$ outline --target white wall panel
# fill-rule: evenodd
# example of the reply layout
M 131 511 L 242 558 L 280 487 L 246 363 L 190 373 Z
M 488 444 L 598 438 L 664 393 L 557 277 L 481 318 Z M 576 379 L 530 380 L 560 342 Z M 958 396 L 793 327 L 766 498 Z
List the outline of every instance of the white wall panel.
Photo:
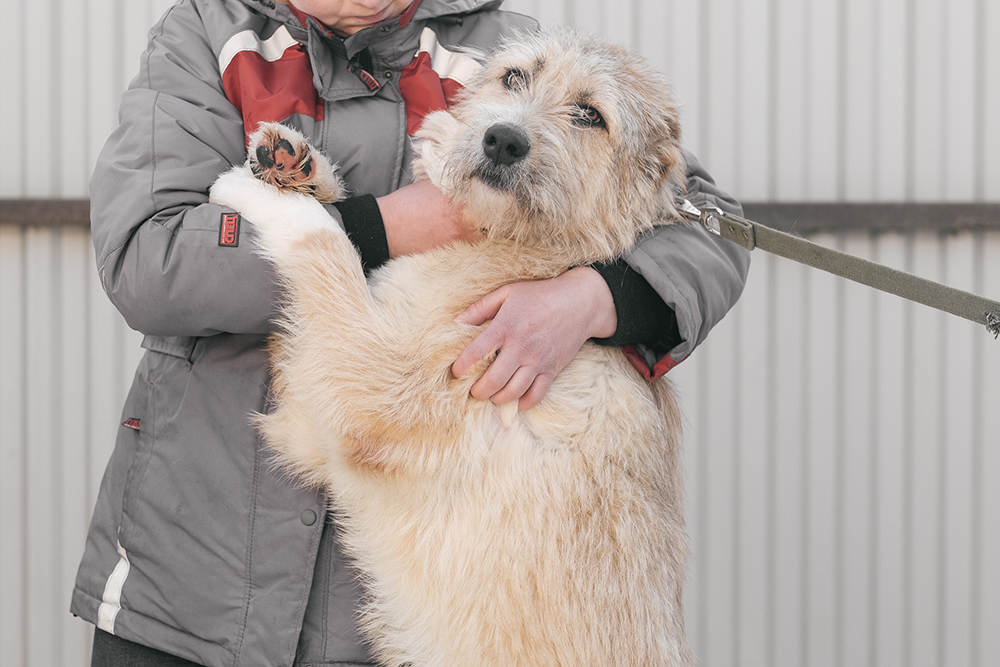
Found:
M 984 131 L 978 121 L 982 107 L 979 89 L 977 60 L 982 61 L 981 36 L 977 25 L 984 3 L 979 0 L 950 0 L 944 5 L 943 30 L 943 41 L 946 55 L 943 75 L 944 129 L 944 146 L 943 167 L 944 198 L 949 201 L 968 201 L 976 196 L 977 170 L 977 133 Z
M 880 293 L 874 295 L 874 333 L 871 351 L 875 373 L 874 396 L 877 400 L 872 427 L 874 465 L 871 526 L 873 537 L 871 545 L 873 570 L 872 595 L 872 631 L 874 639 L 870 657 L 871 664 L 881 667 L 903 667 L 904 623 L 904 575 L 899 564 L 903 562 L 907 552 L 904 542 L 904 525 L 899 512 L 905 501 L 906 446 L 909 442 L 906 401 L 909 388 L 906 382 L 909 377 L 907 355 L 908 332 L 905 302 L 893 296 Z M 878 240 L 874 260 L 901 270 L 906 268 L 906 238 L 898 234 L 888 234 Z
M 57 109 L 64 110 L 57 113 L 52 134 L 53 145 L 49 158 L 52 162 L 52 193 L 85 193 L 91 164 L 88 159 L 87 114 L 83 111 L 88 94 L 87 60 L 84 56 L 88 46 L 87 32 L 82 28 L 86 25 L 88 2 L 62 2 L 57 7 L 53 22 L 59 32 L 59 43 L 53 54 L 53 74 L 50 78 L 56 86 Z
M 113 445 L 123 398 L 140 352 L 140 336 L 127 328 L 98 285 L 89 233 L 79 228 L 54 229 L 1 226 L 0 231 L 0 507 L 0 599 L 0 667 L 25 667 L 29 665 L 87 665 L 92 627 L 68 614 L 70 596 L 99 482 Z
M 24 391 L 25 409 L 25 462 L 26 484 L 24 493 L 25 543 L 29 550 L 25 574 L 26 598 L 27 664 L 58 664 L 58 642 L 51 641 L 50 610 L 57 608 L 61 597 L 55 572 L 59 571 L 60 537 L 57 522 L 61 508 L 59 500 L 60 442 L 56 430 L 61 397 L 58 378 L 59 324 L 57 314 L 61 301 L 57 292 L 59 259 L 56 255 L 58 237 L 49 230 L 26 230 L 24 261 L 30 272 L 25 282 L 25 340 L 24 355 L 26 366 Z
M 977 39 L 977 88 L 981 93 L 981 101 L 976 100 L 979 107 L 977 141 L 978 156 L 977 165 L 977 196 L 994 201 L 1000 200 L 1000 149 L 1000 123 L 996 122 L 1000 115 L 1000 75 L 1000 41 L 991 37 L 1000 34 L 1000 2 L 980 0 Z
M 25 619 L 22 613 L 25 597 L 24 575 L 26 568 L 24 542 L 24 497 L 26 448 L 23 391 L 26 379 L 24 371 L 24 252 L 21 230 L 0 226 L 0 536 L 0 582 L 0 633 L 0 667 L 20 667 L 26 664 L 26 644 Z
M 795 666 L 992 665 L 1000 659 L 995 630 L 1000 613 L 1000 580 L 995 567 L 1000 549 L 1000 476 L 1000 424 L 996 383 L 990 379 L 1000 368 L 1000 344 L 977 325 L 807 269 L 779 258 L 756 254 L 746 294 L 694 356 L 672 372 L 686 416 L 687 503 L 692 555 L 686 600 L 691 638 L 703 664 Z M 984 233 L 848 234 L 814 236 L 820 242 L 962 288 L 996 296 L 1000 289 L 1000 231 Z
M 24 169 L 26 175 L 24 184 L 26 196 L 48 196 L 57 192 L 53 176 L 58 169 L 53 160 L 59 115 L 69 110 L 61 108 L 58 93 L 58 79 L 55 75 L 57 58 L 60 50 L 60 38 L 52 39 L 43 48 L 32 38 L 37 32 L 31 28 L 54 25 L 57 17 L 54 11 L 54 2 L 43 1 L 23 3 L 25 39 L 22 44 L 24 51 L 21 57 L 26 72 L 20 92 L 22 104 L 26 106 L 21 129 L 24 144 L 19 167 Z
M 911 114 L 911 101 L 907 95 L 912 79 L 911 45 L 912 41 L 909 18 L 911 13 L 909 0 L 880 0 L 874 3 L 873 32 L 876 45 L 871 66 L 874 73 L 876 90 L 874 94 L 870 129 L 873 154 L 872 199 L 886 201 L 901 201 L 911 196 L 908 166 L 912 159 L 908 138 Z M 857 181 L 848 177 L 848 197 L 856 196 Z M 859 120 L 858 125 L 850 127 L 850 131 L 856 131 L 865 121 Z
M 935 0 L 915 0 L 911 5 L 913 13 L 910 18 L 912 29 L 911 37 L 910 88 L 907 96 L 911 107 L 912 125 L 908 139 L 912 190 L 910 196 L 919 201 L 938 201 L 944 198 L 945 192 L 942 166 L 945 158 L 946 123 L 945 76 L 948 58 L 944 36 L 946 3 Z
M 807 154 L 804 148 L 808 143 L 806 92 L 810 75 L 805 50 L 808 43 L 806 9 L 802 0 L 778 0 L 774 3 L 776 36 L 772 67 L 776 78 L 771 93 L 775 123 L 775 160 L 767 171 L 775 178 L 771 188 L 777 200 L 807 200 L 806 167 Z
M 119 19 L 119 8 L 122 3 L 117 0 L 90 0 L 86 5 L 88 10 L 85 23 L 86 37 L 86 50 L 84 57 L 87 64 L 87 93 L 82 101 L 81 108 L 86 120 L 85 149 L 86 160 L 91 170 L 102 147 L 117 121 L 117 110 L 120 96 L 126 84 L 121 73 L 126 70 L 134 73 L 137 69 L 137 52 L 126 59 L 119 53 L 121 40 L 121 25 Z M 77 192 L 63 192 L 62 196 L 83 196 L 87 190 Z
M 23 53 L 26 32 L 23 28 L 25 11 L 29 3 L 4 1 L 3 6 L 6 28 L 4 36 L 0 41 L 0 89 L 3 93 L 0 97 L 0 124 L 14 130 L 9 132 L 5 142 L 10 155 L 23 155 L 25 146 L 25 107 L 24 80 L 28 74 Z M 25 170 L 21 160 L 0 160 L 0 197 L 22 197 L 26 190 Z
M 748 200 L 765 201 L 773 199 L 772 185 L 773 176 L 765 166 L 771 164 L 774 144 L 773 105 L 771 93 L 774 82 L 772 63 L 777 40 L 773 32 L 773 3 L 769 0 L 738 0 L 733 8 L 736 16 L 735 52 L 725 49 L 734 65 L 736 82 L 733 93 L 735 172 L 731 188 L 740 191 L 743 198 Z
M 754 258 L 754 279 L 766 272 L 763 278 L 769 285 L 767 306 L 769 331 L 757 333 L 768 349 L 769 366 L 772 370 L 768 409 L 772 424 L 770 435 L 771 479 L 767 485 L 771 495 L 770 567 L 766 586 L 773 609 L 769 612 L 773 619 L 769 638 L 769 665 L 805 664 L 807 621 L 803 613 L 807 597 L 806 535 L 807 523 L 806 505 L 803 501 L 808 488 L 807 458 L 804 446 L 807 431 L 806 400 L 808 341 L 805 312 L 807 304 L 806 276 L 808 271 L 804 266 L 770 257 Z
M 854 201 L 869 201 L 875 199 L 878 79 L 878 71 L 874 66 L 879 45 L 875 37 L 878 26 L 878 12 L 880 3 L 873 3 L 868 0 L 845 0 L 841 10 L 843 24 L 839 41 L 841 71 L 838 79 L 842 113 L 840 125 L 843 133 L 837 149 L 837 163 L 842 171 L 839 196 Z
M 849 282 L 843 284 L 837 347 L 840 355 L 850 357 L 858 370 L 849 373 L 842 364 L 839 369 L 838 428 L 842 445 L 837 467 L 837 497 L 840 508 L 835 528 L 838 592 L 836 600 L 836 638 L 838 663 L 860 667 L 876 667 L 871 663 L 872 633 L 872 595 L 875 584 L 872 561 L 874 476 L 873 457 L 876 450 L 873 438 L 875 363 L 873 347 L 875 320 L 874 306 L 875 291 Z M 874 244 L 866 234 L 845 238 L 842 248 L 847 253 L 872 260 Z
M 1000 561 L 1000 488 L 1000 476 L 1000 409 L 1000 382 L 996 381 L 1000 366 L 1000 345 L 988 340 L 976 339 L 975 346 L 979 362 L 973 380 L 973 391 L 976 398 L 975 459 L 972 483 L 975 490 L 973 500 L 974 534 L 972 598 L 970 602 L 973 611 L 972 638 L 972 664 L 976 667 L 984 667 L 1000 659 L 1000 633 L 995 631 L 1000 625 L 1000 569 L 996 566 Z M 981 254 L 977 264 L 978 268 L 976 286 L 983 293 L 1000 294 L 1000 261 L 994 258 L 1000 257 L 1000 234 L 989 234 L 978 242 Z
M 760 339 L 754 339 L 738 336 L 734 346 L 737 356 L 730 395 L 734 404 L 734 490 L 735 550 L 733 557 L 736 603 L 733 610 L 737 616 L 736 629 L 737 648 L 733 664 L 748 667 L 767 667 L 771 664 L 767 654 L 772 612 L 768 587 L 770 525 L 772 520 L 769 503 L 771 488 L 770 451 L 772 442 L 770 431 L 773 426 L 772 415 L 768 408 L 772 384 L 769 346 L 759 344 L 769 339 L 766 333 Z M 745 307 L 735 314 L 737 331 L 751 330 L 765 332 L 769 330 L 768 281 L 755 281 L 744 294 Z

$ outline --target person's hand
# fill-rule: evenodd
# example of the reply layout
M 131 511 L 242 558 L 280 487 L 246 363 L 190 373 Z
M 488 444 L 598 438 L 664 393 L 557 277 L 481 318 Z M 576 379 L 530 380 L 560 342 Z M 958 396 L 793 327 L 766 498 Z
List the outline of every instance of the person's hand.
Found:
M 458 240 L 473 241 L 479 238 L 480 234 L 474 223 L 466 217 L 464 209 L 451 203 L 447 196 L 427 179 L 406 186 L 377 200 L 385 229 L 390 257 L 395 258 L 403 255 L 420 253 Z
M 586 340 L 592 337 L 610 337 L 617 328 L 617 317 L 611 293 L 602 276 L 591 267 L 577 267 L 553 279 L 507 285 L 480 299 L 457 318 L 459 322 L 476 325 L 493 320 L 466 348 L 452 366 L 453 375 L 460 378 L 477 362 L 493 352 L 499 352 L 485 373 L 471 388 L 473 398 L 503 404 L 517 400 L 519 408 L 526 410 L 538 404 L 546 394 L 554 378 L 572 359 Z

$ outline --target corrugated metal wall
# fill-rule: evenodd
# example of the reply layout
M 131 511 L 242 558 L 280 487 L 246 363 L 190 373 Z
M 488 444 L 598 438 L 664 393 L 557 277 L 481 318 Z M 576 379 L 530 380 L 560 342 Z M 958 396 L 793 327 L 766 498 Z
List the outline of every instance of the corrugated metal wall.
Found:
M 703 664 L 780 666 L 933 665 L 984 667 L 1000 663 L 1000 415 L 1000 346 L 974 325 L 758 253 L 744 299 L 697 354 L 672 372 L 688 416 L 688 511 L 692 553 L 687 604 L 690 635 Z M 725 188 L 750 201 L 1000 201 L 1000 41 L 1000 4 L 991 0 L 633 0 L 629 1 L 509 0 L 509 8 L 603 33 L 651 57 L 670 75 L 681 103 L 688 143 Z M 84 230 L 0 227 L 0 667 L 86 664 L 89 627 L 67 615 L 69 591 L 92 503 L 139 350 L 137 335 L 126 328 L 97 285 L 89 237 Z M 118 95 L 136 69 L 147 29 L 170 1 L 89 0 L 84 3 L 1 0 L 8 29 L 0 49 L 0 123 L 9 130 L 0 167 L 0 197 L 82 197 L 96 153 L 114 125 Z M 1000 231 L 952 234 L 850 234 L 817 236 L 821 242 L 984 294 L 1000 298 Z
M 771 256 L 757 254 L 745 296 L 698 353 L 672 372 L 687 415 L 687 503 L 692 556 L 686 608 L 691 638 L 705 666 L 987 667 L 1000 662 L 1000 344 L 979 326 Z M 823 244 L 978 293 L 1000 295 L 1000 231 L 940 236 L 936 233 L 819 235 Z
M 87 665 L 91 628 L 68 614 L 70 593 L 98 486 L 113 445 L 125 393 L 140 354 L 139 335 L 127 328 L 102 291 L 96 276 L 89 233 L 82 229 L 24 229 L 0 226 L 0 667 Z
M 619 0 L 509 0 L 505 5 L 552 22 L 569 22 L 629 45 L 655 62 L 669 75 L 681 105 L 686 141 L 719 180 L 748 201 L 792 200 L 920 201 L 1000 199 L 1000 46 L 1000 4 L 994 0 Z

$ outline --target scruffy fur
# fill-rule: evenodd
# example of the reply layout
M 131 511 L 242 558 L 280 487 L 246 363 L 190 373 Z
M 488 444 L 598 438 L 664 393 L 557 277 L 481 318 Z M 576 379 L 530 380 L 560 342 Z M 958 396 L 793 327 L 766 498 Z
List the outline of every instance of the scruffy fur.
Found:
M 211 200 L 237 209 L 255 226 L 260 252 L 272 261 L 288 292 L 282 331 L 272 344 L 274 412 L 257 418 L 258 427 L 284 464 L 308 484 L 325 487 L 344 529 L 346 546 L 363 573 L 369 594 L 361 623 L 382 665 L 424 667 L 686 666 L 692 664 L 684 633 L 681 604 L 686 552 L 681 506 L 680 417 L 668 383 L 645 381 L 619 350 L 587 343 L 553 383 L 541 405 L 526 411 L 472 399 L 469 389 L 489 363 L 484 359 L 467 377 L 453 378 L 449 367 L 481 328 L 454 322 L 469 304 L 506 283 L 558 276 L 571 267 L 620 256 L 645 229 L 673 221 L 676 184 L 682 170 L 676 114 L 664 81 L 638 58 L 616 47 L 567 31 L 517 38 L 491 56 L 459 106 L 425 119 L 417 174 L 430 178 L 473 214 L 487 238 L 393 260 L 366 281 L 357 254 L 344 233 L 313 197 L 276 188 L 260 162 L 282 164 L 273 154 L 291 148 L 288 165 L 308 156 L 323 167 L 291 173 L 292 179 L 336 199 L 343 191 L 326 160 L 291 129 L 267 124 L 251 138 L 249 163 L 220 177 Z M 531 147 L 523 157 L 491 158 L 483 139 L 499 123 L 528 138 Z

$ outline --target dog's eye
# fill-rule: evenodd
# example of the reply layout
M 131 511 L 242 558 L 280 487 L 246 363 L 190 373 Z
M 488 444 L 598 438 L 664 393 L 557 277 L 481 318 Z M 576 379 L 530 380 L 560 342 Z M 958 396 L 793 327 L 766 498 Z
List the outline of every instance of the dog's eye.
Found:
M 585 127 L 592 127 L 603 128 L 607 126 L 604 118 L 600 112 L 594 107 L 587 105 L 579 105 L 575 110 L 573 121 L 578 125 Z
M 512 69 L 507 71 L 503 79 L 503 85 L 509 90 L 517 90 L 526 87 L 527 83 L 527 77 L 523 71 L 516 69 Z

